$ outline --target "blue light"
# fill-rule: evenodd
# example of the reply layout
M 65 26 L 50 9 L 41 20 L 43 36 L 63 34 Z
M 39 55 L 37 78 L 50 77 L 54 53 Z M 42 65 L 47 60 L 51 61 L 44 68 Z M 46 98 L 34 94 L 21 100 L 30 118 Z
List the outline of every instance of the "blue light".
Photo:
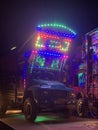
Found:
M 43 51 L 39 51 L 38 54 L 49 56 L 51 56 L 60 57 L 64 55 L 61 53 L 48 51 L 48 52 Z
M 46 33 L 49 33 L 49 30 L 45 30 Z
M 64 37 L 75 38 L 76 34 L 75 32 L 71 31 L 71 29 L 70 29 L 66 31 L 65 29 L 65 32 L 60 32 L 62 31 L 58 32 L 57 31 L 53 29 L 52 29 L 47 28 L 49 29 L 43 27 L 47 27 L 45 25 L 43 26 L 39 26 L 35 27 L 37 28 L 37 31 L 44 32 L 48 34 L 60 36 L 60 37 Z M 71 32 L 66 32 L 69 31 Z
M 25 53 L 24 56 L 26 58 L 30 55 L 27 53 Z
M 61 36 L 61 33 L 59 32 L 56 34 L 59 36 Z
M 72 34 L 71 37 L 74 38 L 76 36 Z
M 41 27 L 37 27 L 35 28 L 39 31 L 42 31 L 42 28 Z
M 55 34 L 54 30 L 53 32 L 52 30 L 52 34 Z
M 94 61 L 95 60 L 97 59 L 97 55 L 95 53 L 93 56 Z

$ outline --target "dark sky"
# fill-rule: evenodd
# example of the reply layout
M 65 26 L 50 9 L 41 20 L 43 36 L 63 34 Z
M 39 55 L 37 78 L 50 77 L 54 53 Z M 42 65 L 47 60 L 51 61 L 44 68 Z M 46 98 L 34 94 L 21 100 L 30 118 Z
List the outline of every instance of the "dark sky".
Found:
M 80 40 L 84 35 L 84 34 L 92 30 L 93 29 L 98 27 L 98 4 L 97 0 L 31 0 L 7 0 L 5 1 L 3 0 L 0 4 L 0 49 L 3 47 L 3 49 L 6 45 L 6 50 L 15 44 L 16 44 L 19 46 L 21 46 L 34 31 L 36 25 L 40 24 L 41 23 L 50 23 L 54 22 L 67 25 L 67 26 L 71 28 L 77 33 L 77 36 Z

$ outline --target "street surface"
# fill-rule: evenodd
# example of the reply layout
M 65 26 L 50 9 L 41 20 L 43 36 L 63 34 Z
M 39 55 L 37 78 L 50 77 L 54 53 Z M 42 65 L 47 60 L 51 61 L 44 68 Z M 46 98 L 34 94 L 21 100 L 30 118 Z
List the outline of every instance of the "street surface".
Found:
M 5 117 L 1 118 L 0 121 L 8 125 L 14 129 L 17 130 L 98 130 L 98 119 L 85 118 L 73 117 L 69 118 L 71 119 L 66 119 L 62 118 L 59 116 L 52 114 L 42 114 L 38 115 L 38 116 L 34 124 L 25 120 L 25 118 L 23 114 L 20 110 L 13 110 L 15 111 L 10 110 L 6 113 Z

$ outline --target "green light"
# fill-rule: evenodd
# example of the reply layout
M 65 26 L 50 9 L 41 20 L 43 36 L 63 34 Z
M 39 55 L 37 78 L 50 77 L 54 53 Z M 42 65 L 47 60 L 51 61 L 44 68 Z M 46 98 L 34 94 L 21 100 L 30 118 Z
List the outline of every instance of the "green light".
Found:
M 48 25 L 44 24 L 45 27 Z
M 51 24 L 53 23 L 49 24 L 50 23 L 46 24 L 42 24 L 37 26 L 40 27 L 47 27 L 51 26 L 49 27 L 61 28 L 65 29 L 69 31 L 75 35 L 77 34 L 71 29 L 66 26 L 65 26 L 61 24 L 55 24 L 57 23 Z
M 36 123 L 40 122 L 51 121 L 59 121 L 61 119 L 59 117 L 55 116 L 37 116 L 36 120 L 35 121 Z
M 52 61 L 51 68 L 59 69 L 58 68 L 59 60 L 57 59 L 56 59 Z
M 41 25 L 42 28 L 44 25 Z
M 61 27 L 64 28 L 63 24 Z

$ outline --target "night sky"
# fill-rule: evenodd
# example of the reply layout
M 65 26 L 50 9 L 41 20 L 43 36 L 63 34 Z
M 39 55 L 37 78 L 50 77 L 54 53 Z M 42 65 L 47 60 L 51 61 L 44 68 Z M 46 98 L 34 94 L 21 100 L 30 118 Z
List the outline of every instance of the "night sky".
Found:
M 16 45 L 19 47 L 27 40 L 30 35 L 34 33 L 35 26 L 42 23 L 50 23 L 54 22 L 67 25 L 68 27 L 72 29 L 77 33 L 77 38 L 79 39 L 80 43 L 83 36 L 84 38 L 84 34 L 90 31 L 95 28 L 98 28 L 98 4 L 97 0 L 31 0 L 11 0 L 13 1 L 8 0 L 4 1 L 4 0 L 0 3 L 0 48 L 0 52 L 7 50 L 11 47 L 15 45 Z

